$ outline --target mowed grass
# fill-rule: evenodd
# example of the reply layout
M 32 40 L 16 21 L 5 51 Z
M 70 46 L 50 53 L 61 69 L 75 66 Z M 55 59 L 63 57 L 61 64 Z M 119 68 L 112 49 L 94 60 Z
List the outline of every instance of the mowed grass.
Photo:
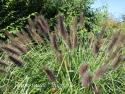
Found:
M 101 65 L 104 61 L 106 57 L 104 54 L 105 50 L 107 46 L 107 42 L 103 43 L 103 47 L 101 47 L 101 51 L 99 52 L 98 56 L 94 56 L 89 46 L 89 43 L 87 38 L 88 34 L 89 33 L 83 32 L 81 35 L 81 31 L 78 37 L 78 44 L 77 48 L 70 50 L 66 49 L 65 45 L 61 42 L 60 49 L 61 50 L 63 55 L 62 60 L 62 61 L 58 60 L 58 59 L 54 51 L 54 50 L 49 43 L 36 45 L 35 46 L 31 46 L 29 51 L 26 54 L 22 55 L 22 59 L 24 64 L 24 67 L 15 67 L 14 65 L 10 65 L 6 74 L 2 74 L 0 79 L 0 94 L 93 94 L 93 90 L 91 86 L 89 87 L 85 87 L 81 84 L 81 80 L 79 74 L 79 66 L 84 63 L 87 63 L 89 66 L 89 70 L 90 75 L 93 75 L 93 71 Z M 97 85 L 99 88 L 100 94 L 125 94 L 125 64 L 121 64 L 118 68 L 113 70 L 112 68 L 102 76 L 102 77 L 97 80 L 93 81 L 93 83 Z M 44 70 L 46 66 L 51 70 L 52 70 L 57 80 L 53 82 L 49 80 Z

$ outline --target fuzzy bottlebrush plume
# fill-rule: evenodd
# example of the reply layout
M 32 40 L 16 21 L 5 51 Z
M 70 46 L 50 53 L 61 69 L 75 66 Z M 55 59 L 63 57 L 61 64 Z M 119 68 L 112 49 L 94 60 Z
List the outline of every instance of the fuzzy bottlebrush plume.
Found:
M 31 38 L 26 30 L 22 30 L 21 34 L 24 36 L 24 39 L 27 43 L 31 43 Z
M 29 25 L 26 25 L 27 30 L 30 35 L 34 41 L 38 43 L 42 43 L 43 41 L 43 40 L 40 36 L 36 31 L 36 29 L 32 20 L 30 19 L 28 19 L 28 21 Z
M 58 47 L 57 43 L 56 34 L 52 32 L 50 35 L 50 40 L 52 47 L 56 50 L 54 51 L 58 51 Z
M 4 62 L 5 61 L 0 60 L 0 65 L 4 66 L 8 66 L 9 65 Z
M 81 64 L 79 70 L 79 74 L 81 77 L 81 81 L 83 86 L 88 87 L 90 84 L 92 80 L 92 78 L 87 71 L 88 67 L 88 64 Z
M 28 49 L 23 45 L 16 42 L 11 42 L 11 44 L 9 45 L 11 45 L 23 53 L 26 53 Z
M 47 40 L 45 39 L 50 40 L 48 39 L 49 35 L 49 34 L 43 31 L 41 27 L 37 24 L 36 25 L 37 33 L 44 39 L 42 40 Z
M 88 68 L 88 64 L 81 64 L 79 68 L 79 75 L 82 77 L 85 72 L 86 72 Z
M 23 65 L 23 63 L 17 56 L 11 55 L 9 57 L 12 62 L 19 67 L 22 67 Z
M 49 27 L 48 23 L 42 15 L 40 17 L 39 15 L 36 19 L 36 23 L 40 26 L 44 33 L 48 33 L 49 35 Z
M 13 39 L 14 37 L 15 36 L 11 33 L 7 31 L 5 32 L 5 36 L 9 38 L 9 39 Z
M 22 35 L 21 32 L 17 32 L 19 33 L 16 33 L 17 38 L 18 36 L 19 41 L 21 41 L 25 46 L 27 43 L 27 42 L 25 38 L 26 37 Z
M 47 22 L 42 15 L 40 16 L 35 16 L 35 24 L 37 31 L 41 37 L 43 37 L 47 39 L 48 39 L 49 33 L 50 29 L 49 31 L 49 26 Z
M 48 67 L 45 67 L 44 70 L 49 80 L 53 82 L 56 80 L 55 76 L 52 70 L 48 69 Z
M 67 39 L 66 43 L 67 41 L 67 46 L 69 49 L 73 48 L 72 43 L 71 45 L 71 40 L 69 39 L 71 39 L 69 34 L 68 34 Z
M 2 47 L 2 49 L 6 50 L 6 51 L 16 55 L 18 56 L 22 54 L 21 52 L 16 49 L 15 49 L 10 45 L 6 45 Z
M 22 40 L 17 37 L 16 37 L 12 39 L 11 42 L 15 42 L 20 44 L 24 44 L 23 45 L 25 44 L 21 41 Z
M 26 45 L 31 42 L 31 39 L 27 31 L 23 30 L 20 32 L 16 33 L 16 37 L 17 36 L 19 41 L 20 41 L 25 45 Z
M 117 53 L 117 54 L 113 61 L 112 62 L 112 66 L 114 69 L 118 66 L 122 59 L 121 58 L 121 53 Z
M 86 87 L 87 87 L 91 84 L 92 78 L 89 74 L 88 72 L 85 72 L 82 77 L 81 82 L 82 80 L 82 85 Z
M 75 48 L 77 45 L 77 17 L 74 17 L 72 24 L 70 28 L 70 39 L 72 48 Z
M 92 50 L 95 56 L 97 53 L 98 53 L 101 46 L 100 40 L 96 39 L 94 39 L 94 42 L 92 44 Z
M 40 37 L 41 36 L 37 34 L 35 28 L 33 29 L 31 26 L 27 25 L 26 26 L 27 30 L 33 40 L 37 43 L 42 43 L 43 41 L 44 40 Z
M 49 33 L 44 32 L 41 27 L 38 23 L 39 22 L 35 21 L 36 30 L 39 35 L 43 38 L 47 38 L 48 34 Z M 35 20 L 37 20 L 36 18 Z
M 116 48 L 116 49 L 110 53 L 109 52 L 108 56 L 110 60 L 114 59 L 116 55 L 120 52 L 121 52 L 121 47 L 119 46 L 117 47 Z
M 93 78 L 93 80 L 95 80 L 102 76 L 103 75 L 107 72 L 108 68 L 109 65 L 105 63 L 106 64 L 104 64 L 95 70 Z
M 63 16 L 59 15 L 57 17 L 57 30 L 63 38 L 65 40 L 67 40 L 67 33 L 63 23 Z
M 63 57 L 61 52 L 58 47 L 56 36 L 56 34 L 52 32 L 50 35 L 50 40 L 52 47 L 55 51 L 56 56 L 59 61 L 63 61 L 62 60 Z
M 110 52 L 116 43 L 118 39 L 120 32 L 119 30 L 118 32 L 116 32 L 113 34 L 109 43 L 108 50 L 108 52 Z
M 89 33 L 88 40 L 90 44 L 90 48 L 91 48 L 94 55 L 97 55 L 100 49 L 102 44 L 102 40 L 97 37 L 99 36 L 95 36 L 93 33 Z
M 56 28 L 58 32 L 58 33 L 62 38 L 64 41 L 64 43 L 67 49 L 68 47 L 70 50 L 71 47 L 70 36 L 66 30 L 66 29 L 63 22 L 63 16 L 59 15 L 55 18 L 57 18 L 57 23 Z

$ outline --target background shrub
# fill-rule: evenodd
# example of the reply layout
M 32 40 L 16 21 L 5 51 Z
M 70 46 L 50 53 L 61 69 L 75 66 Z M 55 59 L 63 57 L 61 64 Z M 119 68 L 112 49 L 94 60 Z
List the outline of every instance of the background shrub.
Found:
M 82 12 L 83 12 L 84 17 L 86 17 L 86 21 L 85 26 L 89 32 L 92 28 L 92 24 L 95 24 L 95 13 L 91 8 L 91 4 L 95 1 L 93 0 L 3 0 L 1 1 L 0 2 L 0 9 L 1 7 L 0 14 L 0 29 L 5 29 L 11 31 L 16 30 L 25 26 L 25 23 L 27 19 L 31 14 L 38 13 L 43 14 L 46 18 L 51 20 L 52 23 L 53 21 L 52 27 L 54 23 L 55 23 L 53 19 L 58 13 L 62 13 L 65 17 L 66 20 L 65 20 L 67 24 L 69 24 L 72 17 L 72 16 L 79 15 L 81 11 Z

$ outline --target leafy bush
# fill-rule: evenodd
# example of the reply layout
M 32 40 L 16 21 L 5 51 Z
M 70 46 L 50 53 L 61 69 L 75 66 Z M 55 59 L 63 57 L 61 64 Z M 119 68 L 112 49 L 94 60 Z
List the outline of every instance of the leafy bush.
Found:
M 82 12 L 83 12 L 85 17 L 87 17 L 86 20 L 87 20 L 85 25 L 90 32 L 91 24 L 96 22 L 94 21 L 95 17 L 95 14 L 90 7 L 90 5 L 95 1 L 91 0 L 4 0 L 0 2 L 1 4 L 0 8 L 1 6 L 0 16 L 1 14 L 0 21 L 0 29 L 4 29 L 5 28 L 10 31 L 17 27 L 18 28 L 24 27 L 26 20 L 29 15 L 33 13 L 40 13 L 44 15 L 47 19 L 51 19 L 54 25 L 53 18 L 59 13 L 65 14 L 64 15 L 66 19 L 66 22 L 69 23 L 72 17 L 72 16 L 79 15 L 81 11 Z

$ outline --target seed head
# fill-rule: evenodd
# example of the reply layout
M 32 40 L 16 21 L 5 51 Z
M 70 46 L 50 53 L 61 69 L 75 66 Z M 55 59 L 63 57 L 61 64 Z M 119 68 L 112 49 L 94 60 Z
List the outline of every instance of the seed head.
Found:
M 48 79 L 53 82 L 54 81 L 56 80 L 55 77 L 54 73 L 51 71 L 53 70 L 51 70 L 46 67 L 45 66 L 44 70 L 47 75 Z
M 108 68 L 109 65 L 105 63 L 106 64 L 101 65 L 100 67 L 96 69 L 94 73 L 93 80 L 95 80 L 102 76 L 103 75 L 107 72 Z
M 22 67 L 23 65 L 22 61 L 20 60 L 19 59 L 17 56 L 11 55 L 9 57 L 12 62 L 19 67 Z
M 121 61 L 121 55 L 122 54 L 118 53 L 117 54 L 113 61 L 112 62 L 112 66 L 115 70 L 116 66 L 117 68 L 118 66 Z
M 16 49 L 15 49 L 10 45 L 6 45 L 1 48 L 9 52 L 18 56 L 22 54 Z
M 86 72 L 88 68 L 88 64 L 81 64 L 79 68 L 79 75 L 82 77 L 85 72 Z
M 85 72 L 83 75 L 81 81 L 82 79 L 82 85 L 86 87 L 88 87 L 90 84 L 92 80 L 92 77 L 87 73 L 89 72 Z

